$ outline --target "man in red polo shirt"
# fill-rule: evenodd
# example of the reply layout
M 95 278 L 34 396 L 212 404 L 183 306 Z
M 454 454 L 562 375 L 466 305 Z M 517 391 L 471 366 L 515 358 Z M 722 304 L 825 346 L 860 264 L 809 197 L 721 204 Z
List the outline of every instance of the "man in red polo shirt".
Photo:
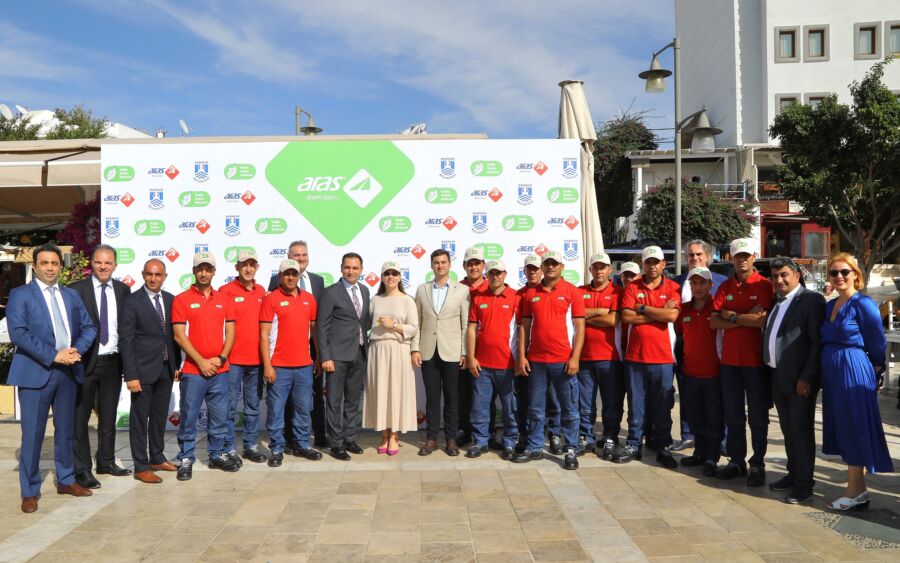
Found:
M 457 442 L 458 446 L 464 446 L 472 441 L 473 428 L 470 418 L 473 405 L 473 387 L 472 376 L 465 367 L 460 369 L 458 382 L 459 404 L 459 431 Z M 488 293 L 489 282 L 484 278 L 485 266 L 483 248 L 476 246 L 466 249 L 464 254 L 463 263 L 466 275 L 460 283 L 468 287 L 470 296 L 470 310 L 472 298 L 476 295 Z M 493 447 L 493 430 L 495 422 L 495 415 L 492 408 L 490 418 L 491 440 Z
M 692 455 L 681 459 L 681 465 L 689 467 L 702 465 L 704 476 L 715 476 L 720 453 L 723 428 L 721 384 L 720 386 L 717 330 L 710 326 L 713 309 L 712 297 L 713 275 L 707 267 L 695 267 L 685 276 L 690 288 L 692 299 L 683 304 L 676 325 L 676 331 L 682 338 L 683 346 L 679 363 L 683 379 L 680 390 L 683 413 L 694 436 L 694 450 Z
M 254 280 L 259 266 L 257 252 L 251 248 L 239 252 L 235 268 L 238 274 L 234 280 L 220 287 L 219 292 L 231 302 L 235 317 L 235 343 L 229 358 L 229 434 L 226 440 L 226 448 L 232 458 L 241 461 L 236 452 L 236 441 L 237 404 L 243 388 L 243 457 L 255 463 L 266 462 L 265 456 L 257 448 L 259 406 L 262 394 L 259 336 L 259 312 L 266 290 Z
M 542 282 L 541 257 L 532 253 L 525 257 L 523 267 L 526 283 L 516 291 L 519 301 L 519 308 L 517 312 L 517 342 L 525 340 L 524 329 L 522 325 L 524 303 L 530 299 L 530 291 Z M 526 450 L 527 442 L 527 426 L 529 402 L 528 387 L 528 377 L 519 377 L 517 373 L 514 382 L 516 396 L 517 412 L 516 417 L 519 430 L 519 441 L 516 447 L 516 453 L 521 453 Z M 562 452 L 553 450 L 554 437 L 561 449 L 560 426 L 560 411 L 553 387 L 549 385 L 547 397 L 546 418 L 547 431 L 551 438 L 551 453 L 557 454 Z
M 724 420 L 727 427 L 726 449 L 730 462 L 718 472 L 718 478 L 726 480 L 746 474 L 748 486 L 761 486 L 765 484 L 764 458 L 766 453 L 770 402 L 770 386 L 763 378 L 762 361 L 762 331 L 774 299 L 773 284 L 757 272 L 753 266 L 758 254 L 758 243 L 752 237 L 734 240 L 730 246 L 734 275 L 719 287 L 714 300 L 712 322 L 713 329 L 724 329 L 720 371 L 723 401 Z M 753 455 L 749 458 L 750 472 L 747 476 L 747 443 L 745 425 L 749 422 Z
M 286 402 L 290 400 L 294 408 L 292 420 L 294 443 L 294 455 L 313 461 L 321 459 L 322 454 L 310 447 L 311 427 L 312 389 L 314 374 L 313 360 L 310 351 L 310 337 L 318 351 L 315 324 L 317 313 L 317 302 L 311 293 L 298 287 L 300 268 L 298 262 L 286 258 L 279 265 L 280 285 L 264 299 L 260 312 L 260 346 L 263 368 L 263 377 L 268 384 L 267 401 L 267 430 L 269 435 L 271 455 L 268 461 L 270 468 L 282 465 L 285 448 L 284 429 L 284 411 Z
M 211 287 L 216 268 L 215 256 L 207 252 L 200 252 L 193 256 L 193 272 L 195 284 L 173 299 L 172 322 L 174 339 L 184 353 L 184 359 L 180 369 L 181 419 L 177 434 L 180 450 L 176 458 L 180 463 L 176 479 L 184 481 L 192 477 L 192 466 L 195 461 L 195 447 L 198 421 L 202 403 L 206 402 L 208 421 L 207 436 L 210 467 L 232 472 L 240 468 L 238 461 L 229 456 L 225 447 L 228 434 L 228 376 L 229 366 L 227 360 L 235 341 L 234 314 L 229 300 Z
M 530 299 L 523 307 L 523 326 L 525 337 L 519 344 L 518 372 L 528 376 L 530 401 L 528 427 L 528 442 L 526 451 L 516 456 L 513 462 L 522 463 L 541 458 L 544 443 L 546 390 L 550 384 L 555 388 L 561 407 L 562 430 L 566 441 L 566 451 L 563 468 L 570 470 L 578 469 L 577 453 L 579 416 L 578 409 L 578 381 L 579 361 L 584 341 L 584 299 L 578 288 L 560 277 L 564 267 L 561 253 L 549 250 L 542 255 L 543 280 L 532 290 Z M 569 323 L 574 324 L 574 337 L 570 340 Z
M 487 264 L 489 291 L 473 294 L 469 312 L 469 323 L 467 329 L 468 368 L 472 376 L 473 395 L 472 420 L 474 444 L 467 452 L 466 457 L 477 458 L 487 450 L 489 437 L 493 432 L 493 427 L 489 426 L 494 403 L 494 397 L 499 396 L 502 408 L 503 424 L 503 459 L 510 460 L 514 457 L 519 431 L 515 417 L 516 403 L 514 388 L 514 360 L 510 342 L 520 297 L 505 283 L 507 268 L 503 260 L 491 260 Z
M 630 284 L 623 294 L 620 308 L 622 321 L 629 333 L 627 350 L 625 354 L 626 378 L 629 388 L 629 428 L 626 446 L 614 461 L 625 462 L 642 457 L 641 446 L 645 424 L 648 420 L 653 431 L 648 441 L 657 452 L 657 461 L 668 469 L 676 468 L 677 464 L 668 448 L 671 443 L 671 409 L 673 405 L 674 353 L 674 323 L 677 319 L 681 302 L 679 286 L 664 276 L 665 262 L 662 250 L 657 246 L 648 246 L 642 250 L 643 276 Z

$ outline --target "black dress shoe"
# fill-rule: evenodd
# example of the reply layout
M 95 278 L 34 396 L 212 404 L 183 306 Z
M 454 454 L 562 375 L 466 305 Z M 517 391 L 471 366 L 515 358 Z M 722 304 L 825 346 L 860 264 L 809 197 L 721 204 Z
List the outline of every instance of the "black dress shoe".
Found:
M 472 437 L 470 432 L 461 431 L 459 432 L 455 441 L 458 446 L 465 446 L 472 443 Z
M 685 467 L 696 467 L 701 466 L 705 464 L 705 460 L 695 455 L 691 455 L 683 458 L 680 461 L 681 465 Z
M 678 463 L 669 451 L 665 449 L 661 449 L 657 454 L 656 459 L 662 466 L 668 469 L 675 469 L 678 467 Z
M 744 465 L 732 462 L 729 463 L 717 471 L 717 478 L 721 480 L 729 480 L 739 476 L 743 476 L 747 474 L 747 467 Z
M 516 454 L 520 454 L 525 452 L 527 449 L 527 440 L 522 440 L 518 441 L 514 449 Z
M 708 460 L 710 461 L 706 461 L 703 467 L 703 475 L 710 477 L 716 477 L 718 469 L 716 461 Z
M 266 456 L 257 450 L 256 449 L 244 448 L 242 456 L 246 459 L 255 463 L 262 463 L 266 461 Z
M 270 467 L 278 467 L 282 465 L 283 461 L 284 454 L 279 452 L 280 453 L 273 453 L 266 463 Z
M 346 450 L 339 448 L 330 448 L 330 455 L 336 459 L 343 461 L 350 461 L 352 458 Z
M 794 488 L 790 494 L 785 497 L 784 502 L 788 504 L 798 504 L 802 503 L 811 498 L 813 494 L 811 490 L 803 488 Z
M 438 449 L 437 441 L 432 439 L 428 439 L 423 446 L 419 449 L 418 454 L 420 456 L 425 456 L 429 455 Z
M 578 470 L 579 464 L 575 449 L 569 449 L 564 458 L 563 468 L 566 470 Z
M 309 448 L 300 448 L 294 447 L 294 456 L 298 457 L 302 457 L 308 460 L 313 461 L 317 461 L 322 459 L 322 455 L 319 451 Z
M 118 477 L 131 475 L 132 471 L 128 469 L 121 467 L 116 464 L 113 464 L 109 466 L 98 466 L 96 472 L 98 474 L 107 474 Z
M 477 458 L 479 457 L 488 450 L 488 446 L 472 446 L 466 451 L 465 457 L 470 458 Z
M 101 487 L 101 483 L 95 478 L 90 469 L 85 469 L 76 473 L 75 478 L 76 482 L 82 487 L 89 489 L 97 489 Z
M 183 459 L 178 467 L 176 479 L 180 481 L 186 481 L 192 479 L 192 469 L 193 461 L 188 459 Z
M 489 438 L 488 445 L 488 449 L 496 451 L 503 451 L 504 447 L 503 443 L 494 436 L 493 435 Z
M 360 455 L 364 453 L 363 448 L 359 446 L 356 442 L 349 442 L 344 445 L 346 451 L 356 455 Z
M 551 454 L 558 455 L 563 453 L 563 449 L 562 440 L 561 436 L 557 435 L 552 435 L 550 438 L 550 446 L 549 450 Z
M 747 479 L 747 485 L 751 487 L 760 487 L 765 485 L 765 472 L 764 468 L 756 466 L 750 466 L 749 473 Z
M 516 457 L 516 452 L 514 448 L 505 448 L 501 455 L 502 460 L 511 461 Z
M 543 455 L 541 451 L 537 451 L 527 452 L 527 451 L 522 453 L 515 456 L 512 460 L 515 463 L 526 463 L 534 460 L 538 460 L 542 459 Z
M 790 490 L 794 489 L 794 482 L 792 476 L 786 475 L 778 480 L 769 484 L 769 488 L 773 491 L 783 491 Z
M 641 460 L 642 456 L 641 450 L 639 446 L 625 445 L 623 448 L 616 450 L 610 460 L 614 463 L 621 464 L 627 463 L 633 460 Z

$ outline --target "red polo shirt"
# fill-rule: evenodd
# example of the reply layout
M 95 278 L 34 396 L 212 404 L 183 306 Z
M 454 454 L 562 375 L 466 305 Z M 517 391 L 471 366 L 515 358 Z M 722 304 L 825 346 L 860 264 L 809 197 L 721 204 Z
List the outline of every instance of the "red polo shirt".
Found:
M 468 277 L 465 277 L 460 283 L 467 286 L 469 290 L 470 299 L 477 294 L 484 294 L 489 293 L 489 285 L 488 281 L 484 278 L 482 278 L 482 283 L 476 287 L 471 284 L 473 283 L 469 281 Z
M 542 363 L 567 363 L 572 351 L 568 330 L 569 319 L 584 318 L 584 300 L 580 291 L 577 287 L 564 279 L 560 279 L 550 291 L 542 284 L 536 285 L 530 292 L 530 297 L 523 307 L 523 317 L 532 319 L 532 325 L 527 356 L 530 361 Z
M 272 323 L 270 335 L 270 350 L 272 365 L 278 367 L 300 367 L 309 365 L 313 362 L 310 352 L 310 323 L 316 320 L 317 306 L 316 300 L 310 292 L 298 289 L 296 295 L 287 294 L 279 287 L 264 298 L 260 311 L 259 323 Z M 271 344 L 274 339 L 274 348 Z
M 713 303 L 713 311 L 729 310 L 741 314 L 746 313 L 758 305 L 767 311 L 771 309 L 774 297 L 774 290 L 771 282 L 754 270 L 746 282 L 738 282 L 733 275 L 720 286 Z M 762 329 L 758 328 L 738 326 L 723 331 L 722 355 L 721 364 L 742 367 L 762 367 Z
M 616 327 L 594 327 L 586 322 L 585 340 L 581 355 L 581 360 L 592 361 L 608 361 L 619 360 L 619 356 L 615 341 Z M 612 312 L 619 310 L 622 290 L 609 281 L 604 289 L 596 289 L 589 283 L 580 287 L 584 303 L 585 309 L 594 308 L 607 308 Z
M 186 324 L 186 333 L 189 341 L 203 358 L 217 357 L 221 352 L 224 344 L 224 327 L 226 322 L 234 322 L 234 316 L 230 301 L 219 292 L 211 289 L 208 296 L 203 293 L 194 285 L 174 298 L 172 310 L 172 324 Z M 181 368 L 182 373 L 199 375 L 201 372 L 195 361 L 186 355 Z M 228 371 L 228 361 L 218 369 L 217 374 Z
M 635 362 L 654 364 L 663 364 L 674 363 L 673 347 L 674 343 L 674 323 L 652 322 L 639 325 L 624 325 L 623 330 L 629 330 L 627 350 L 625 354 L 625 360 Z M 662 309 L 667 301 L 674 299 L 679 310 L 681 304 L 680 285 L 666 278 L 653 290 L 646 286 L 643 277 L 635 279 L 624 292 L 620 304 L 620 310 L 629 309 L 636 311 L 641 304 Z
M 524 314 L 524 308 L 526 303 L 530 301 L 533 290 L 535 286 L 524 285 L 516 291 L 516 295 L 520 298 L 519 300 L 517 314 L 517 323 L 521 325 Z
M 711 295 L 702 309 L 697 310 L 689 303 L 685 303 L 680 312 L 676 325 L 676 331 L 683 336 L 683 355 L 681 370 L 683 374 L 701 378 L 710 378 L 717 377 L 719 373 L 719 360 L 717 352 L 717 330 L 710 327 L 710 320 L 713 310 L 713 299 Z
M 515 290 L 508 286 L 498 295 L 490 291 L 486 292 L 479 292 L 472 295 L 472 301 L 469 311 L 469 322 L 478 324 L 476 339 L 475 357 L 483 367 L 494 369 L 510 369 L 514 367 L 512 352 L 510 348 L 511 329 L 519 306 L 520 299 Z
M 231 302 L 235 320 L 235 330 L 236 334 L 234 346 L 229 357 L 229 363 L 241 365 L 257 366 L 261 363 L 259 341 L 259 313 L 262 302 L 265 296 L 265 289 L 254 281 L 252 290 L 248 290 L 236 279 L 222 286 L 219 290 L 223 297 Z

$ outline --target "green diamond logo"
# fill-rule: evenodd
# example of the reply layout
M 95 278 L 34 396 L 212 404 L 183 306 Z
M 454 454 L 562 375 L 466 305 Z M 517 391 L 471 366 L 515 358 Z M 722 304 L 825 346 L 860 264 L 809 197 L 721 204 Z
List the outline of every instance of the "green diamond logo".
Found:
M 291 142 L 267 165 L 265 173 L 268 181 L 297 211 L 331 243 L 338 246 L 349 244 L 407 184 L 413 177 L 415 168 L 411 160 L 390 141 L 327 142 Z

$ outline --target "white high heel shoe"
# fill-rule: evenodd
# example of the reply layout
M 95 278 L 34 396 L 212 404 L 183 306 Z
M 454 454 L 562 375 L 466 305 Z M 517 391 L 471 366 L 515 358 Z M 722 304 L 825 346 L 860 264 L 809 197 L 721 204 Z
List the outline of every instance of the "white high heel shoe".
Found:
M 842 497 L 826 504 L 825 508 L 829 510 L 835 511 L 864 510 L 868 508 L 870 501 L 870 496 L 868 491 L 864 491 L 859 495 L 853 498 L 847 497 Z

